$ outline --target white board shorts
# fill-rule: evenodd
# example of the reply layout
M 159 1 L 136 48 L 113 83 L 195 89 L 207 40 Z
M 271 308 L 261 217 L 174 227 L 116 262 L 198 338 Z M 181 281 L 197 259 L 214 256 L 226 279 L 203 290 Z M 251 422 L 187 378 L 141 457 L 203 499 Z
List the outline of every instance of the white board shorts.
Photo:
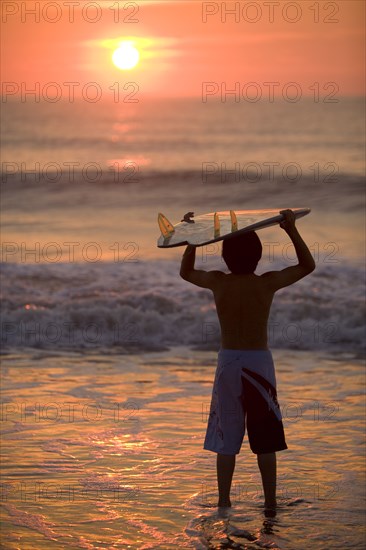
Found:
M 204 449 L 223 454 L 234 455 L 239 454 L 246 427 L 251 451 L 256 454 L 269 453 L 287 449 L 284 433 L 281 413 L 277 398 L 275 372 L 271 350 L 244 350 L 220 349 L 218 356 L 218 361 L 213 388 L 210 411 L 204 445 Z

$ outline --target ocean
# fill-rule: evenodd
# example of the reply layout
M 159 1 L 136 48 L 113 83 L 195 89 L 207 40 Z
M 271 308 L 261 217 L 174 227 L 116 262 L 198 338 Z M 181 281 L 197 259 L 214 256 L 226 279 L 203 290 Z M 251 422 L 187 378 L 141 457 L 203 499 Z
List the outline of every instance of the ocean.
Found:
M 271 548 L 288 549 L 363 548 L 363 469 L 360 448 L 363 430 L 364 286 L 364 101 L 357 98 L 340 98 L 338 103 L 313 102 L 308 98 L 296 103 L 282 101 L 249 103 L 187 100 L 142 100 L 135 104 L 9 102 L 2 106 L 2 318 L 3 524 L 4 548 Z M 313 256 L 317 267 L 311 275 L 276 294 L 269 319 L 268 342 L 275 356 L 279 393 L 289 450 L 279 454 L 279 512 L 274 520 L 263 520 L 262 496 L 254 457 L 244 443 L 234 479 L 232 516 L 217 518 L 214 455 L 202 449 L 220 334 L 211 292 L 194 287 L 178 277 L 182 248 L 157 249 L 159 211 L 175 223 L 188 211 L 198 213 L 229 209 L 308 207 L 313 211 L 296 223 Z M 264 250 L 257 274 L 295 264 L 294 250 L 281 228 L 273 227 L 259 232 Z M 224 269 L 219 243 L 200 248 L 196 264 L 202 269 Z

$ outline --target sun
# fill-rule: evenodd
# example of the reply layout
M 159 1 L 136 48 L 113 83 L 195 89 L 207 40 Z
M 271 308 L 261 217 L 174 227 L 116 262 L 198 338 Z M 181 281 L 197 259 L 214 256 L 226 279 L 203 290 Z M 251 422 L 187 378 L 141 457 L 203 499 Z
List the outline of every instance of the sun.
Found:
M 140 56 L 139 52 L 131 41 L 125 41 L 120 43 L 119 47 L 115 50 L 112 56 L 112 60 L 115 66 L 122 70 L 128 70 L 134 68 L 138 64 Z

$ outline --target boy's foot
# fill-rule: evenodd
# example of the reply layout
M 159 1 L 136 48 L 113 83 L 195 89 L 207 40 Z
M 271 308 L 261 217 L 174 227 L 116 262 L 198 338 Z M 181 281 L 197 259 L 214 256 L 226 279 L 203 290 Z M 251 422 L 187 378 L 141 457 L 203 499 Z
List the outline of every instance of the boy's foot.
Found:
M 218 507 L 217 512 L 217 514 L 218 518 L 223 519 L 229 518 L 231 513 L 231 508 L 229 507 Z
M 229 500 L 219 500 L 217 506 L 221 508 L 222 507 L 231 507 L 231 501 Z

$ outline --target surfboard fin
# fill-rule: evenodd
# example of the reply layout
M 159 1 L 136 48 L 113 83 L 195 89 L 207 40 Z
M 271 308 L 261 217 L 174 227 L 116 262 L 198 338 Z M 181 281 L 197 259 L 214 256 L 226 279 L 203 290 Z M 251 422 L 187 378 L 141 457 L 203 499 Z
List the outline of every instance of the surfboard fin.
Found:
M 215 211 L 214 218 L 214 238 L 218 238 L 220 235 L 220 220 L 218 215 Z
M 235 212 L 232 210 L 230 210 L 231 224 L 231 232 L 237 231 L 238 229 L 237 218 Z
M 167 238 L 171 236 L 174 232 L 175 231 L 173 226 L 165 216 L 161 213 L 159 213 L 158 216 L 158 222 L 161 233 L 164 238 Z

